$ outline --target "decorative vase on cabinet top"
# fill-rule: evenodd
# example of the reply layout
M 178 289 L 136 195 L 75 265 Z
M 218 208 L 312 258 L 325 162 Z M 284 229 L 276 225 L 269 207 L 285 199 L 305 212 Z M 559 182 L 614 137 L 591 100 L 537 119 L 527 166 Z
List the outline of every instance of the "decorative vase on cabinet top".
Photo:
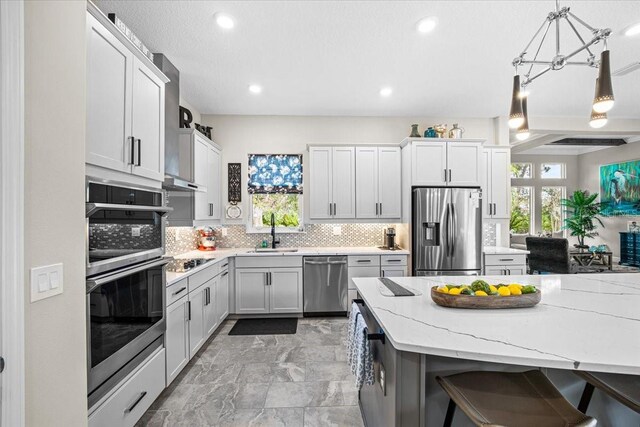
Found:
M 421 137 L 421 136 L 418 130 L 418 124 L 411 124 L 412 128 L 411 132 L 410 137 L 417 137 L 417 138 Z

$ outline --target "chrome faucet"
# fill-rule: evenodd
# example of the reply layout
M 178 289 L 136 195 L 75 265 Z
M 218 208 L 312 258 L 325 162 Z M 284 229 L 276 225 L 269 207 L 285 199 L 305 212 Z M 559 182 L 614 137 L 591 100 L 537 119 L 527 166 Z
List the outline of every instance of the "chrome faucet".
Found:
M 271 244 L 272 249 L 275 249 L 276 247 L 280 242 L 280 240 L 276 238 L 275 225 L 275 216 L 273 212 L 271 215 L 271 230 L 272 246 Z

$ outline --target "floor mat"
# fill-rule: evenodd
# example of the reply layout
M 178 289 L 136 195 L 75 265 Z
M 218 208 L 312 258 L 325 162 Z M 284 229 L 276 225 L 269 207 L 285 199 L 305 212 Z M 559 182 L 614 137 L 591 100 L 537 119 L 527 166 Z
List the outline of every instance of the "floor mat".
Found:
M 267 319 L 243 319 L 237 320 L 235 324 L 228 334 L 230 335 L 267 335 L 290 334 L 296 334 L 298 318 L 269 318 Z

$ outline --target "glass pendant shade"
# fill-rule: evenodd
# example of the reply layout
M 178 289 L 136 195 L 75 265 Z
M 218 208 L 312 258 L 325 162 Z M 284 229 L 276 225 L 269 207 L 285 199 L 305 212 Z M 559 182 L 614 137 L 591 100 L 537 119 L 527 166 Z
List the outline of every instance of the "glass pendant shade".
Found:
M 597 128 L 601 128 L 607 124 L 608 120 L 607 114 L 605 113 L 599 113 L 595 111 L 592 110 L 590 121 L 589 123 L 590 127 L 597 129 Z
M 530 135 L 528 121 L 527 101 L 527 97 L 521 98 L 521 104 L 523 115 L 523 123 L 517 128 L 516 138 L 521 141 L 526 140 Z
M 522 108 L 522 100 L 519 95 L 520 91 L 520 75 L 515 75 L 514 77 L 512 99 L 510 111 L 508 124 L 510 128 L 515 129 L 519 127 L 523 124 L 524 120 L 524 114 Z
M 598 78 L 596 82 L 596 91 L 593 103 L 593 110 L 598 113 L 604 113 L 610 110 L 614 104 L 614 98 L 611 80 L 610 61 L 610 50 L 603 50 L 601 55 Z

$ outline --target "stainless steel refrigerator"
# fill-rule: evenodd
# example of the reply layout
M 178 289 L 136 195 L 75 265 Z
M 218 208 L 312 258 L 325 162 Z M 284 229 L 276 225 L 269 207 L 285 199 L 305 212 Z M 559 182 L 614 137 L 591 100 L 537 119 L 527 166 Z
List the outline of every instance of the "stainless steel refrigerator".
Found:
M 412 189 L 412 255 L 414 276 L 445 275 L 476 275 L 481 273 L 482 236 L 481 188 L 424 187 Z

